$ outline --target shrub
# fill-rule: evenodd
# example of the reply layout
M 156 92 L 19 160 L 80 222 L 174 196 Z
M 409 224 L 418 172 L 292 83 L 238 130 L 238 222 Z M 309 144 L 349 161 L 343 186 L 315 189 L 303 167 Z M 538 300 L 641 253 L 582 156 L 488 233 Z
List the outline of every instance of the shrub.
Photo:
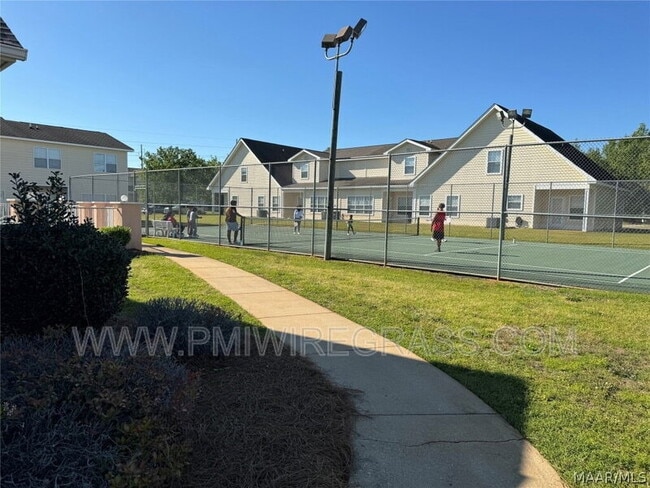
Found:
M 99 230 L 104 234 L 112 236 L 120 242 L 122 246 L 126 246 L 129 242 L 131 238 L 131 230 L 129 227 L 121 226 L 114 226 L 110 227 L 106 227 Z
M 160 327 L 168 340 L 174 336 L 174 347 L 172 352 L 182 356 L 195 355 L 207 355 L 220 356 L 219 339 L 225 347 L 229 346 L 233 331 L 240 323 L 239 319 L 230 315 L 219 307 L 203 302 L 179 298 L 162 298 L 151 300 L 138 309 L 134 318 L 138 325 L 147 327 L 152 338 Z M 206 344 L 200 344 L 204 338 L 208 338 Z M 188 339 L 192 339 L 192 351 Z M 217 347 L 213 347 L 217 338 Z M 215 336 L 221 334 L 220 338 Z
M 0 234 L 0 269 L 1 307 L 0 311 L 3 333 L 22 333 L 29 334 L 40 333 L 45 327 L 54 325 L 83 326 L 101 324 L 118 311 L 126 297 L 130 257 L 125 248 L 112 237 L 98 232 L 89 222 L 75 226 L 60 224 L 55 226 L 33 225 L 3 225 Z
M 74 225 L 78 223 L 78 219 L 74 213 L 73 202 L 67 199 L 65 185 L 60 172 L 54 170 L 47 180 L 47 184 L 44 188 L 33 182 L 26 182 L 21 178 L 19 173 L 9 173 L 14 191 L 13 195 L 17 200 L 12 206 L 16 212 L 16 217 L 11 217 L 11 221 L 17 221 L 26 225 L 57 225 L 64 222 Z
M 100 324 L 118 311 L 126 297 L 130 258 L 128 252 L 116 239 L 95 229 L 89 221 L 79 224 L 70 209 L 70 204 L 61 193 L 62 183 L 56 173 L 50 179 L 51 188 L 40 191 L 34 185 L 23 182 L 17 174 L 12 174 L 17 202 L 14 206 L 18 216 L 16 224 L 2 226 L 0 230 L 0 284 L 1 292 L 0 317 L 3 334 L 35 334 L 52 325 L 85 326 Z
M 107 486 L 106 479 L 112 487 L 168 486 L 179 477 L 186 463 L 188 449 L 181 434 L 181 423 L 190 410 L 194 395 L 193 378 L 184 367 L 165 357 L 94 355 L 78 355 L 71 336 L 58 337 L 23 337 L 6 338 L 0 346 L 2 405 L 0 416 L 2 420 L 1 439 L 2 486 Z
M 81 415 L 80 410 L 67 406 L 53 406 L 17 415 L 12 406 L 5 404 L 5 408 L 9 409 L 3 420 L 1 429 L 2 465 L 2 487 L 40 487 L 61 486 L 99 488 L 109 486 L 104 474 L 114 470 L 118 461 L 118 449 L 110 440 L 107 427 L 97 422 L 85 422 L 78 420 Z

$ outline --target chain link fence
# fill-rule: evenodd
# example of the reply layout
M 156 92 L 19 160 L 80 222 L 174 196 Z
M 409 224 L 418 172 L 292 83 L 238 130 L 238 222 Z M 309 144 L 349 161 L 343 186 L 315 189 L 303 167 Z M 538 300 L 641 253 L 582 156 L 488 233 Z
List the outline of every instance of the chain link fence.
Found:
M 332 258 L 544 283 L 604 287 L 620 282 L 650 290 L 650 241 L 650 137 L 615 140 L 525 144 L 424 151 L 345 159 L 337 162 L 332 221 Z M 223 216 L 230 201 L 235 200 L 242 219 L 241 237 L 245 246 L 322 256 L 326 237 L 329 160 L 325 157 L 287 161 L 242 161 L 233 166 L 156 171 L 133 170 L 127 174 L 85 176 L 70 179 L 71 199 L 86 200 L 101 188 L 101 194 L 119 197 L 123 194 L 142 204 L 142 235 L 155 235 L 153 223 L 172 211 L 181 222 L 186 221 L 189 208 L 198 207 L 198 238 L 208 242 L 227 243 Z M 431 240 L 431 220 L 439 203 L 446 205 L 445 241 L 439 254 Z M 615 180 L 611 172 L 636 174 L 640 179 Z M 299 225 L 294 221 L 295 208 L 303 209 L 303 218 Z

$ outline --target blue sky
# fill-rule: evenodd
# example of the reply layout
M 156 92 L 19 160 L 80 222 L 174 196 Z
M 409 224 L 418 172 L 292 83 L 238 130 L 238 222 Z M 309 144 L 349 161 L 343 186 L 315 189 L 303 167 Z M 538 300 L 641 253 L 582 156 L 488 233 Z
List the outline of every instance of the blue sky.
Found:
M 139 166 L 139 150 L 154 152 L 160 145 L 192 148 L 200 157 L 224 159 L 240 136 L 323 151 L 330 143 L 335 62 L 326 60 L 320 45 L 322 36 L 365 17 L 369 24 L 340 65 L 343 75 L 338 147 L 346 147 L 398 142 L 406 138 L 431 139 L 458 136 L 495 102 L 516 109 L 533 108 L 533 119 L 569 140 L 612 138 L 631 134 L 642 122 L 650 126 L 650 1 L 571 2 L 487 1 L 464 2 L 348 1 L 309 2 L 131 1 L 1 1 L 0 14 L 29 53 L 27 62 L 18 62 L 0 74 L 0 103 L 4 119 L 105 131 L 136 150 L 129 157 L 129 166 Z

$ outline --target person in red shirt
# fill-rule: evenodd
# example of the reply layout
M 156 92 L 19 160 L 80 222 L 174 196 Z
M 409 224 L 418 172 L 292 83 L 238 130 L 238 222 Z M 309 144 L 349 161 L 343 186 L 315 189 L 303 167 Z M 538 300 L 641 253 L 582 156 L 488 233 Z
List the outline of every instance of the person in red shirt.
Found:
M 436 242 L 437 246 L 437 251 L 440 252 L 441 250 L 441 243 L 444 238 L 444 225 L 446 217 L 446 213 L 444 212 L 445 204 L 441 202 L 437 209 L 437 211 L 433 218 L 431 226 L 432 234 L 432 240 Z
M 183 235 L 184 227 L 186 227 L 182 224 L 179 225 L 178 221 L 174 217 L 172 212 L 168 212 L 168 213 L 164 218 L 163 220 L 167 220 L 167 221 L 171 222 L 174 229 L 177 237 L 181 238 Z

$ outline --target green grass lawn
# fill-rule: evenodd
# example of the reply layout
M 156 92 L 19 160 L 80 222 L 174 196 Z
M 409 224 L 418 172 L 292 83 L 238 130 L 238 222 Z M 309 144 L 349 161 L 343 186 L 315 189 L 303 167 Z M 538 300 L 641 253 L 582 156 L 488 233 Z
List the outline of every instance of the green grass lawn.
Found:
M 650 330 L 647 295 L 604 291 L 544 287 L 361 264 L 211 245 L 167 239 L 144 239 L 149 244 L 155 243 L 215 258 L 246 270 L 287 288 L 403 345 L 454 377 L 488 403 L 533 443 L 571 485 L 578 486 L 577 473 L 647 473 L 650 466 L 648 435 L 650 431 Z

